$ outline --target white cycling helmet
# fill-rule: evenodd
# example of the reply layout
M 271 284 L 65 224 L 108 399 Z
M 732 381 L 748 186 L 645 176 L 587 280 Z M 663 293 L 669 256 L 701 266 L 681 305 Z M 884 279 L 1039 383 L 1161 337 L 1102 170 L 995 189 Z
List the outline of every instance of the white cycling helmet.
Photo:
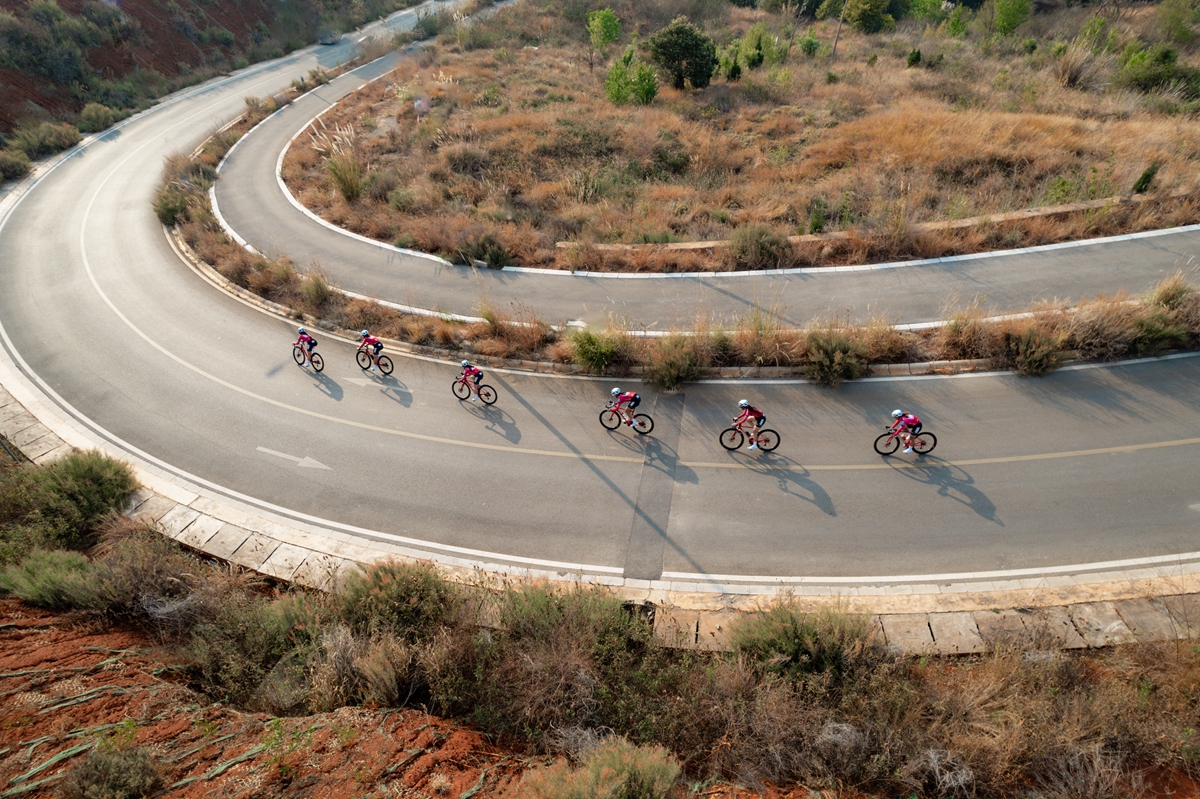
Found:
M 610 392 L 612 396 L 618 396 L 621 392 L 620 388 L 615 387 Z
M 896 409 L 891 414 L 892 418 L 897 419 L 904 415 L 902 410 Z
M 740 399 L 737 405 L 741 408 L 745 408 L 749 407 L 749 402 L 745 399 Z
M 462 360 L 461 362 L 461 366 L 465 368 L 466 367 L 470 366 L 470 362 L 467 360 Z
M 369 336 L 369 332 L 367 330 L 363 330 L 360 334 L 362 338 L 365 338 Z
M 299 327 L 298 330 L 298 334 L 305 334 L 307 330 L 303 327 Z

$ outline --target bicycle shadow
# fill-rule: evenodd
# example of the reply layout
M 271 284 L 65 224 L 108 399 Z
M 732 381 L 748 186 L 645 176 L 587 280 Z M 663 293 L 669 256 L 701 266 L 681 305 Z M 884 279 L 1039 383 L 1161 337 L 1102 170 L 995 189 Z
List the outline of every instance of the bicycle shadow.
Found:
M 726 452 L 731 461 L 738 463 L 750 471 L 775 479 L 779 490 L 786 495 L 808 502 L 830 517 L 837 517 L 837 512 L 831 497 L 823 487 L 810 477 L 811 473 L 807 468 L 793 459 L 770 452 L 759 452 L 756 458 L 738 450 Z
M 317 389 L 328 397 L 336 402 L 340 402 L 344 396 L 344 391 L 340 385 L 336 381 L 322 373 L 316 372 L 310 372 L 308 373 Z
M 952 464 L 934 456 L 925 455 L 912 462 L 889 460 L 888 464 L 892 470 L 920 483 L 936 488 L 939 496 L 946 497 L 966 506 L 979 516 L 1004 528 L 1004 523 L 996 514 L 996 507 L 986 494 L 974 486 L 974 478 L 961 467 Z
M 520 442 L 522 435 L 512 416 L 505 411 L 482 403 L 459 400 L 459 405 L 476 418 L 486 423 L 485 429 L 499 435 L 512 444 L 516 444 Z
M 683 483 L 698 484 L 699 480 L 697 473 L 689 467 L 679 463 L 679 456 L 676 450 L 659 439 L 647 437 L 641 451 L 644 456 L 644 465 L 670 476 L 677 482 Z
M 380 389 L 380 394 L 405 408 L 412 407 L 413 397 L 412 393 L 403 382 L 392 376 L 367 371 L 366 373 Z

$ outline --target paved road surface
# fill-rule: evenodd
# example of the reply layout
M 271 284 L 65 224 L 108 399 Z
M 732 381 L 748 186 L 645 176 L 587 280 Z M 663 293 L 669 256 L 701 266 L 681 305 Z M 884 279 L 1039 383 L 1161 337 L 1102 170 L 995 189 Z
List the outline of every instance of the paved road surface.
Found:
M 1038 381 L 1007 375 L 943 379 L 871 380 L 831 391 L 801 384 L 699 385 L 673 397 L 643 392 L 657 424 L 653 438 L 602 430 L 596 418 L 611 382 L 490 373 L 501 400 L 489 410 L 451 398 L 452 365 L 400 358 L 391 380 L 365 375 L 353 365 L 351 344 L 324 338 L 325 375 L 313 376 L 290 361 L 291 327 L 212 290 L 173 254 L 149 206 L 163 155 L 188 149 L 238 110 L 244 96 L 278 90 L 328 50 L 309 51 L 185 94 L 83 149 L 43 179 L 4 220 L 0 232 L 0 314 L 5 352 L 77 417 L 150 458 L 258 502 L 329 520 L 330 525 L 418 539 L 433 555 L 450 547 L 493 552 L 507 563 L 556 563 L 637 577 L 694 573 L 839 576 L 974 572 L 1200 551 L 1200 479 L 1194 466 L 1200 450 L 1200 359 L 1187 358 L 1110 368 L 1063 371 Z M 934 457 L 881 460 L 869 449 L 890 409 L 915 408 L 941 440 Z M 744 394 L 761 404 L 784 441 L 777 455 L 723 452 L 715 438 Z M 271 452 L 315 460 L 329 468 L 307 468 Z

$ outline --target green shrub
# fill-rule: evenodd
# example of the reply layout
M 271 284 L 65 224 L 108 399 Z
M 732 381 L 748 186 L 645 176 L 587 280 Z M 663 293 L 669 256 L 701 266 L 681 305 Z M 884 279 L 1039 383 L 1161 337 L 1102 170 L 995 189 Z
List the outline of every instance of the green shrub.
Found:
M 1148 93 L 1169 85 L 1179 86 L 1187 98 L 1197 97 L 1198 91 L 1197 83 L 1200 78 L 1200 71 L 1188 65 L 1179 63 L 1177 51 L 1165 43 L 1159 43 L 1145 50 L 1136 49 L 1122 53 L 1121 66 L 1114 80 L 1117 85 Z
M 845 13 L 845 21 L 857 29 L 866 33 L 874 33 L 895 29 L 895 18 L 887 12 L 890 0 L 845 0 L 846 4 Z
M 818 197 L 811 200 L 810 207 L 808 233 L 813 234 L 819 234 L 825 231 L 827 219 L 827 208 L 823 199 Z
M 941 0 L 913 0 L 910 6 L 909 15 L 916 19 L 928 22 L 936 22 L 942 18 L 942 4 Z
M 797 46 L 802 54 L 808 57 L 815 57 L 820 47 L 820 40 L 816 37 L 811 27 L 806 34 L 797 40 Z
M 101 740 L 82 761 L 68 772 L 59 789 L 62 799 L 142 799 L 157 792 L 164 781 L 148 747 L 114 747 Z
M 56 125 L 48 122 L 36 126 L 16 129 L 9 137 L 9 146 L 21 150 L 32 160 L 60 152 L 76 145 L 81 139 L 79 131 L 73 126 L 65 123 Z
M 835 331 L 811 333 L 808 338 L 807 347 L 807 359 L 803 366 L 803 372 L 807 378 L 823 385 L 838 387 L 846 380 L 858 379 L 866 374 L 866 366 L 863 356 L 864 352 L 861 346 L 844 335 Z
M 1134 319 L 1134 339 L 1131 351 L 1134 355 L 1143 357 L 1156 356 L 1167 350 L 1181 348 L 1188 342 L 1188 331 L 1184 326 L 1174 323 L 1164 311 L 1154 311 Z
M 300 293 L 304 299 L 314 311 L 321 311 L 330 300 L 333 294 L 324 276 L 318 272 L 310 272 L 303 277 L 300 287 Z
M 295 645 L 295 638 L 286 617 L 276 611 L 266 599 L 239 592 L 229 595 L 215 605 L 211 617 L 200 621 L 192 627 L 189 638 L 181 651 L 193 686 L 217 700 L 229 701 L 242 707 L 254 707 L 265 677 Z
M 84 132 L 98 132 L 111 126 L 125 117 L 125 113 L 102 104 L 93 102 L 84 106 L 81 113 L 81 119 L 80 130 Z
M 948 38 L 966 38 L 969 31 L 969 23 L 973 17 L 972 11 L 966 6 L 960 4 L 953 9 L 945 20 L 938 26 L 938 33 Z
M 1032 376 L 1039 376 L 1047 374 L 1057 368 L 1060 362 L 1060 343 L 1056 336 L 1037 328 L 1030 328 L 1020 333 L 1005 332 L 999 338 L 999 351 L 995 357 L 996 365 L 1002 368 L 1014 367 L 1021 375 Z
M 781 604 L 737 621 L 730 627 L 730 644 L 735 651 L 756 661 L 767 671 L 797 678 L 807 675 L 828 675 L 836 680 L 852 676 L 861 669 L 878 661 L 881 655 L 873 634 L 869 617 L 845 613 L 832 609 L 804 612 L 792 605 Z
M 715 44 L 712 39 L 702 33 L 684 16 L 680 16 L 648 38 L 645 43 L 651 59 L 670 76 L 673 87 L 681 91 L 687 83 L 697 90 L 707 87 L 718 64 Z
M 785 261 L 790 255 L 791 247 L 786 238 L 772 232 L 763 225 L 750 225 L 737 228 L 731 234 L 729 248 L 730 255 L 739 268 L 755 270 L 779 268 L 785 266 Z
M 159 188 L 156 193 L 153 205 L 156 214 L 162 224 L 171 227 L 188 221 L 190 213 L 190 194 L 182 185 L 172 182 Z
M 34 549 L 17 565 L 10 565 L 0 572 L 0 592 L 16 597 L 34 606 L 62 610 L 76 610 L 92 607 L 96 602 L 97 595 L 94 583 L 94 566 L 80 553 Z
M 1170 41 L 1183 45 L 1188 45 L 1196 39 L 1196 35 L 1193 25 L 1196 21 L 1196 6 L 1191 0 L 1164 0 L 1155 10 L 1156 23 L 1162 36 Z
M 577 364 L 596 374 L 602 374 L 608 367 L 621 363 L 627 359 L 627 349 L 624 337 L 610 333 L 597 334 L 586 330 L 571 333 L 571 341 L 574 346 L 574 359 Z
M 721 75 L 729 82 L 735 82 L 739 81 L 742 75 L 742 68 L 739 54 L 735 51 L 733 52 L 724 54 L 721 58 L 718 69 Z
M 638 747 L 623 738 L 611 738 L 589 753 L 576 770 L 561 762 L 550 768 L 530 772 L 521 783 L 520 794 L 535 799 L 594 799 L 602 796 L 617 799 L 667 799 L 681 771 L 679 763 L 661 746 Z
M 417 206 L 415 195 L 408 188 L 399 187 L 394 189 L 387 194 L 387 201 L 389 206 L 393 209 L 402 212 L 412 212 Z
M 31 170 L 30 158 L 22 151 L 17 149 L 2 149 L 0 153 L 0 181 L 13 180 L 24 176 Z
M 1135 182 L 1132 188 L 1132 194 L 1142 194 L 1148 192 L 1160 168 L 1160 161 L 1154 160 L 1143 172 Z
M 61 543 L 68 548 L 78 548 L 90 546 L 95 543 L 99 523 L 110 513 L 121 510 L 137 484 L 128 465 L 94 451 L 72 454 L 34 471 L 33 479 L 38 491 L 36 498 L 41 514 L 60 518 L 67 528 L 60 536 Z
M 623 55 L 614 60 L 605 81 L 606 95 L 611 102 L 618 105 L 633 103 L 644 105 L 650 104 L 658 94 L 658 80 L 654 70 L 650 65 L 636 60 L 634 46 L 629 46 Z
M 430 637 L 452 612 L 461 598 L 454 585 L 443 578 L 432 565 L 421 563 L 384 562 L 370 566 L 365 572 L 356 572 L 347 578 L 336 594 L 336 602 L 340 610 L 340 617 L 356 631 L 366 634 L 389 632 L 410 641 Z
M 1031 11 L 1031 0 L 995 0 L 993 24 L 997 33 L 1006 37 L 1013 32 L 1029 18 Z
M 922 58 L 922 52 L 918 49 L 914 49 L 907 55 L 907 67 L 911 68 L 920 65 Z
M 488 268 L 499 269 L 508 266 L 515 265 L 516 261 L 512 255 L 496 237 L 490 231 L 466 238 L 457 251 L 458 258 L 468 265 L 476 261 L 484 262 Z
M 325 168 L 339 193 L 350 203 L 356 202 L 363 193 L 365 182 L 362 164 L 354 154 L 333 155 L 325 161 Z
M 703 357 L 697 350 L 697 342 L 694 336 L 673 335 L 659 339 L 648 354 L 645 377 L 647 382 L 654 387 L 665 390 L 672 390 L 687 382 L 694 382 L 702 378 L 708 365 Z

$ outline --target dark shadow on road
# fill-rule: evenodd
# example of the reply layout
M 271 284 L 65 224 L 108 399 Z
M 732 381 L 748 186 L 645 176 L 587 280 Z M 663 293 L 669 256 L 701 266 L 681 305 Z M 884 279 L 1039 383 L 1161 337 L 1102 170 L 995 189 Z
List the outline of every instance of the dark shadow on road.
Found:
M 339 402 L 343 399 L 344 393 L 343 389 L 337 382 L 321 373 L 309 373 L 317 389 L 334 401 Z
M 929 486 L 936 487 L 938 496 L 947 497 L 966 506 L 981 517 L 1001 527 L 1005 526 L 1002 520 L 997 516 L 995 506 L 985 493 L 975 487 L 973 477 L 961 467 L 932 456 L 918 456 L 916 461 L 903 461 L 889 457 L 886 462 L 896 471 L 908 478 Z M 914 496 L 912 501 L 921 501 L 920 497 Z
M 408 387 L 393 376 L 369 373 L 381 389 L 381 394 L 387 398 L 406 408 L 411 407 L 413 400 L 412 394 Z
M 830 517 L 835 517 L 837 513 L 832 499 L 822 486 L 810 477 L 811 472 L 798 462 L 790 458 L 773 453 L 759 453 L 755 455 L 731 450 L 728 454 L 731 461 L 739 463 L 748 470 L 775 479 L 781 492 L 812 504 Z
M 511 385 L 506 382 L 500 374 L 493 372 L 490 376 L 493 381 L 501 386 L 536 420 L 553 435 L 572 453 L 581 456 L 580 460 L 607 486 L 612 493 L 624 503 L 682 558 L 698 572 L 705 571 L 692 557 L 667 535 L 667 531 L 657 524 L 638 505 L 636 499 L 628 496 L 606 475 L 595 462 L 583 457 L 584 453 L 575 445 L 530 403 L 523 399 L 522 395 Z M 663 459 L 663 453 L 660 449 L 655 456 L 661 463 Z M 644 454 L 646 450 L 644 445 L 639 449 Z
M 513 417 L 504 410 L 477 402 L 459 400 L 460 407 L 476 418 L 486 423 L 485 429 L 501 436 L 514 445 L 519 443 L 522 437 Z

